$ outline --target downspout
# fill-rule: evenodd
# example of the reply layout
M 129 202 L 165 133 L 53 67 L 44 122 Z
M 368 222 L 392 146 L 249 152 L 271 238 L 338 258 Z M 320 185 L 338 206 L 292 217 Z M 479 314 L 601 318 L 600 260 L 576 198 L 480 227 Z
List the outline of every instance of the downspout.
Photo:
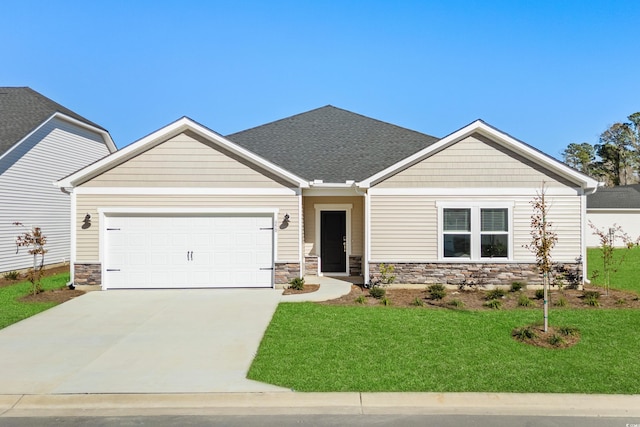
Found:
M 582 241 L 581 250 L 582 264 L 581 269 L 582 267 L 583 284 L 585 283 L 590 284 L 587 274 L 587 249 L 586 245 L 587 219 L 587 205 L 586 201 L 588 195 L 596 192 L 599 187 L 604 186 L 604 182 L 598 182 L 598 184 L 596 187 L 592 188 L 581 189 L 581 194 L 580 199 L 581 203 L 582 227 Z

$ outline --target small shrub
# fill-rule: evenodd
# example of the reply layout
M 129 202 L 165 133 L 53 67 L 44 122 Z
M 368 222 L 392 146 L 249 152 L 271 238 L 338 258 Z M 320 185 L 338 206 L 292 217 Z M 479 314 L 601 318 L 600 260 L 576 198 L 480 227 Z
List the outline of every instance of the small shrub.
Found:
M 416 297 L 412 303 L 410 303 L 414 306 L 420 306 L 420 307 L 424 306 L 424 303 L 422 299 L 417 297 Z
M 597 300 L 600 296 L 600 292 L 596 291 L 584 291 L 583 294 L 583 298 L 586 299 L 590 299 L 592 298 Z
M 561 336 L 557 334 L 553 334 L 553 335 L 549 337 L 548 341 L 551 345 L 555 346 L 559 346 L 565 343 L 565 341 Z
M 502 301 L 501 301 L 497 299 L 494 299 L 487 301 L 482 305 L 484 306 L 493 309 L 500 310 L 502 306 Z
M 518 281 L 514 282 L 511 285 L 510 291 L 513 292 L 517 292 L 522 290 L 526 288 L 526 286 L 521 282 L 516 282 Z
M 450 301 L 449 300 L 448 305 L 452 306 L 456 308 L 463 308 L 464 306 L 464 302 L 458 299 L 454 299 Z
M 369 294 L 374 298 L 379 299 L 383 298 L 386 294 L 386 290 L 380 286 L 374 286 L 369 290 Z
M 302 290 L 304 289 L 304 285 L 305 283 L 304 278 L 298 278 L 300 277 L 296 278 L 295 278 L 290 281 L 289 282 L 289 286 L 291 289 L 298 290 Z
M 532 339 L 537 337 L 537 335 L 533 328 L 531 326 L 527 326 L 522 328 L 517 328 L 513 330 L 512 335 L 516 338 L 520 340 Z
M 355 302 L 359 304 L 364 304 L 366 301 L 366 297 L 365 299 L 364 295 L 360 295 L 359 297 L 355 299 Z
M 518 298 L 517 305 L 523 307 L 529 307 L 534 306 L 534 305 L 533 301 L 524 294 L 520 294 Z
M 391 305 L 391 301 L 388 297 L 384 296 L 380 301 L 381 304 L 385 306 L 389 306 Z
M 597 297 L 596 297 L 592 295 L 590 296 L 585 298 L 584 301 L 586 305 L 596 307 L 600 306 L 600 304 Z
M 428 291 L 432 300 L 439 300 L 443 299 L 446 295 L 446 290 L 443 284 L 433 284 L 428 287 Z
M 626 300 L 623 298 L 621 298 L 616 301 L 616 305 L 622 305 L 626 304 Z
M 395 269 L 394 265 L 386 265 L 382 262 L 379 266 L 380 275 L 380 279 L 383 285 L 387 285 L 391 284 L 395 281 L 396 277 L 393 273 L 394 273 Z
M 564 326 L 559 328 L 558 327 L 558 332 L 563 335 L 568 336 L 573 336 L 578 335 L 579 331 L 579 329 L 575 327 L 568 326 Z
M 18 279 L 19 277 L 19 273 L 16 271 L 8 271 L 3 274 L 4 279 L 14 281 Z
M 537 289 L 535 292 L 535 298 L 539 300 L 545 299 L 544 298 L 544 289 Z
M 506 294 L 506 292 L 502 289 L 494 289 L 487 292 L 486 297 L 487 300 L 493 300 L 503 298 Z
M 563 307 L 567 306 L 568 303 L 566 298 L 565 297 L 561 295 L 562 296 L 559 296 L 557 300 L 553 302 L 553 305 L 557 307 Z

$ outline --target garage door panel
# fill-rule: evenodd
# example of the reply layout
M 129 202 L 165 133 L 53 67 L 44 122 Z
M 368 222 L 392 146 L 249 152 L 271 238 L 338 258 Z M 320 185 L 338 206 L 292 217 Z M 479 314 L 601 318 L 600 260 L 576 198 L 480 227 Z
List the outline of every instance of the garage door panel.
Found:
M 119 216 L 107 217 L 106 226 L 106 274 L 105 283 L 107 288 L 164 288 L 187 287 L 271 287 L 273 282 L 273 220 L 271 216 L 252 216 L 244 215 L 185 216 Z

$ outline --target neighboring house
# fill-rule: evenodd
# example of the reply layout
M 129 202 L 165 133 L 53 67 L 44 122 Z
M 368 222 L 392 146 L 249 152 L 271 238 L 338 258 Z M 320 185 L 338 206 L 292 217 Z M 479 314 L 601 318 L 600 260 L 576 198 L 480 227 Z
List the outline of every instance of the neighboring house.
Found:
M 0 272 L 23 269 L 32 266 L 33 258 L 24 247 L 17 249 L 16 244 L 17 235 L 35 226 L 40 227 L 47 238 L 45 264 L 54 264 L 70 261 L 71 205 L 71 196 L 62 192 L 54 183 L 61 178 L 115 151 L 116 147 L 105 129 L 27 87 L 0 87 L 0 204 Z M 14 222 L 21 222 L 25 228 L 15 226 Z
M 596 193 L 592 194 L 587 197 L 587 219 L 599 229 L 607 231 L 615 225 L 620 226 L 633 242 L 637 243 L 640 238 L 640 184 L 623 186 L 607 187 L 600 188 Z M 586 241 L 588 247 L 595 247 L 600 246 L 600 240 L 598 236 L 593 234 L 593 229 L 589 227 Z M 619 248 L 627 245 L 622 239 L 616 239 L 613 244 Z
M 103 288 L 218 287 L 273 287 L 300 275 L 376 276 L 381 263 L 395 265 L 396 283 L 459 283 L 464 279 L 491 284 L 509 284 L 516 279 L 539 284 L 534 255 L 523 246 L 530 243 L 531 202 L 545 181 L 551 220 L 559 237 L 553 253 L 554 260 L 569 269 L 585 268 L 586 195 L 596 189 L 598 182 L 479 120 L 441 139 L 328 106 L 224 137 L 186 117 L 182 118 L 57 183 L 74 194 L 76 223 L 72 259 L 76 283 L 101 284 Z

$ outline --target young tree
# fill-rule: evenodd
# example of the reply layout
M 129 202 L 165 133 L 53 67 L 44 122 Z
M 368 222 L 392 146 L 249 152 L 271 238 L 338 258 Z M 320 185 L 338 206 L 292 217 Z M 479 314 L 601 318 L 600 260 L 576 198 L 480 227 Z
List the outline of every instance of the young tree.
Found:
M 17 250 L 21 247 L 27 247 L 29 254 L 33 255 L 33 266 L 28 273 L 28 278 L 32 285 L 32 293 L 34 295 L 42 291 L 40 281 L 44 264 L 44 256 L 47 251 L 44 247 L 46 243 L 46 238 L 39 227 L 32 227 L 31 229 L 17 236 L 16 240 Z M 14 225 L 23 227 L 24 225 L 19 222 L 14 222 Z M 40 264 L 37 263 L 38 256 L 40 256 Z
M 544 180 L 540 190 L 531 202 L 534 211 L 531 217 L 531 229 L 530 233 L 532 237 L 531 243 L 524 246 L 535 254 L 537 265 L 543 276 L 543 288 L 544 292 L 543 303 L 544 331 L 548 332 L 548 313 L 549 299 L 548 297 L 550 278 L 553 266 L 551 252 L 558 239 L 557 234 L 553 231 L 552 222 L 548 221 L 549 206 L 545 198 L 546 190 Z
M 612 227 L 600 229 L 589 220 L 589 225 L 593 232 L 599 239 L 603 269 L 602 271 L 595 269 L 592 272 L 591 278 L 595 280 L 602 274 L 603 276 L 606 296 L 608 295 L 610 284 L 611 274 L 616 272 L 618 267 L 624 260 L 624 255 L 620 256 L 616 261 L 614 258 L 614 253 L 615 243 L 617 239 L 621 239 L 628 249 L 634 246 L 634 243 L 627 233 L 622 230 L 621 226 L 614 223 Z

